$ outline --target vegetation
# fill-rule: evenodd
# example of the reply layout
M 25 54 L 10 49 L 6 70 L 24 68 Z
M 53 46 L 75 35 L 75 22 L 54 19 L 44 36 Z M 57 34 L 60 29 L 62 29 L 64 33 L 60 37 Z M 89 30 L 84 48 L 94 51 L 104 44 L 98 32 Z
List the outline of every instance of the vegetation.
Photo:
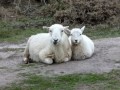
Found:
M 120 9 L 119 4 L 120 0 L 73 0 L 1 0 L 0 3 L 0 30 L 0 42 L 3 41 L 10 41 L 15 42 L 21 40 L 23 40 L 28 37 L 32 35 L 37 33 L 44 32 L 42 29 L 42 26 L 47 25 L 49 26 L 50 25 L 54 23 L 61 23 L 64 25 L 68 25 L 72 27 L 81 26 L 86 25 L 87 27 L 85 31 L 85 33 L 93 39 L 97 38 L 116 37 L 120 35 Z
M 42 19 L 44 20 L 40 19 L 39 21 L 39 19 L 35 21 L 36 20 L 26 19 L 21 19 L 20 21 L 12 22 L 0 22 L 0 30 L 1 28 L 0 33 L 0 42 L 7 42 L 5 41 L 10 42 L 19 42 L 23 40 L 25 40 L 25 38 L 27 38 L 32 35 L 43 32 L 46 32 L 46 30 L 43 30 L 41 24 L 45 23 L 47 20 L 48 24 L 50 19 L 48 21 L 48 19 L 46 20 Z M 37 24 L 32 23 L 32 22 L 36 22 Z M 37 23 L 38 22 L 40 23 Z
M 14 23 L 0 22 L 0 29 L 1 27 L 0 34 L 0 42 L 20 42 L 25 40 L 25 38 L 27 38 L 31 36 L 32 35 L 43 32 L 48 32 L 45 30 L 43 30 L 41 25 L 39 25 L 39 23 L 44 23 L 44 21 L 41 21 L 38 19 L 40 21 L 37 26 L 36 24 L 34 27 L 34 23 L 32 26 L 31 23 L 32 22 L 34 22 L 34 20 L 30 21 L 31 20 L 27 21 L 29 20 L 22 20 L 17 22 L 13 24 Z M 84 34 L 88 35 L 90 38 L 94 39 L 105 38 L 112 37 L 116 37 L 120 36 L 120 28 L 118 27 L 111 27 L 107 25 L 99 25 L 97 26 L 87 26 L 85 30 Z M 73 27 L 72 25 L 71 28 Z
M 41 17 L 46 18 L 51 17 L 53 18 L 55 22 L 66 24 L 86 24 L 91 25 L 106 24 L 114 26 L 115 25 L 119 26 L 120 20 L 120 5 L 119 7 L 120 0 L 1 0 L 0 3 L 1 4 L 0 11 L 0 15 L 1 19 L 7 20 L 16 19 L 20 18 L 22 16 L 31 18 L 36 17 Z
M 118 15 L 120 15 L 120 11 L 119 13 L 120 8 L 118 3 L 120 2 L 119 0 L 113 0 L 115 1 L 107 0 L 71 0 L 71 3 L 69 4 L 69 8 L 67 8 L 64 10 L 60 10 L 56 11 L 55 15 L 53 16 L 55 16 L 55 20 L 61 23 L 72 24 L 87 24 L 91 25 L 106 24 L 112 25 L 117 24 L 117 26 L 120 18 Z M 68 1 L 66 0 L 65 0 L 63 1 Z
M 28 78 L 22 81 L 23 82 L 16 84 L 17 83 L 13 83 L 10 87 L 3 88 L 6 90 L 84 90 L 79 88 L 82 88 L 87 87 L 87 89 L 92 90 L 120 90 L 120 80 L 119 75 L 120 77 L 120 71 L 113 71 L 109 73 L 99 74 L 76 74 L 68 75 L 53 77 L 49 78 L 51 77 L 47 77 L 36 75 L 28 75 L 22 74 Z

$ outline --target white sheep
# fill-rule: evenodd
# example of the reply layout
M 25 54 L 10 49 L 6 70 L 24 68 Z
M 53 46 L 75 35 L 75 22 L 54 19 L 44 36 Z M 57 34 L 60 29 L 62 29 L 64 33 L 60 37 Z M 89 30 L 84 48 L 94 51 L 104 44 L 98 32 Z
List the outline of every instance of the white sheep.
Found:
M 43 26 L 44 29 L 48 29 L 49 31 L 49 33 L 42 33 L 35 35 L 31 36 L 28 41 L 24 52 L 24 59 L 25 63 L 28 63 L 30 59 L 31 59 L 38 62 L 38 61 L 42 62 L 46 64 L 52 64 L 54 62 L 58 63 L 65 62 L 69 61 L 71 59 L 71 55 L 72 53 L 71 48 L 68 37 L 64 32 L 64 31 L 68 29 L 68 26 L 63 26 L 60 24 L 55 24 L 49 27 L 45 26 Z
M 84 25 L 81 29 L 79 28 L 74 28 L 69 32 L 71 33 L 69 39 L 69 40 L 71 44 L 72 54 L 72 59 L 75 60 L 79 60 L 88 58 L 92 56 L 94 52 L 94 44 L 92 40 L 88 37 L 87 36 L 82 34 L 85 28 L 85 27 Z

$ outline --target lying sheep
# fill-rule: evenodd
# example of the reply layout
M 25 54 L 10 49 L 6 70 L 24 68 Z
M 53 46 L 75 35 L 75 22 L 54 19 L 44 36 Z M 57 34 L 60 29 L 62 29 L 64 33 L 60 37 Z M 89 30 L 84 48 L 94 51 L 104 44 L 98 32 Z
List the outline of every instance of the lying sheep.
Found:
M 70 31 L 71 34 L 69 38 L 71 44 L 72 52 L 72 59 L 75 60 L 79 60 L 88 58 L 92 56 L 94 52 L 94 44 L 92 40 L 88 37 L 86 35 L 82 35 L 83 32 L 85 28 L 85 27 L 84 25 L 81 29 L 79 28 L 75 28 Z
M 57 63 L 66 62 L 70 60 L 71 58 L 71 53 L 72 55 L 70 44 L 68 38 L 68 36 L 63 32 L 68 29 L 68 26 L 65 26 L 65 27 L 60 24 L 55 24 L 49 27 L 45 26 L 42 28 L 50 30 L 49 31 L 49 33 L 42 33 L 35 35 L 31 36 L 28 41 L 27 44 L 27 45 L 24 52 L 24 59 L 25 63 L 28 63 L 30 59 L 31 59 L 38 62 L 38 61 L 42 62 L 46 64 L 52 64 L 53 62 L 53 61 Z

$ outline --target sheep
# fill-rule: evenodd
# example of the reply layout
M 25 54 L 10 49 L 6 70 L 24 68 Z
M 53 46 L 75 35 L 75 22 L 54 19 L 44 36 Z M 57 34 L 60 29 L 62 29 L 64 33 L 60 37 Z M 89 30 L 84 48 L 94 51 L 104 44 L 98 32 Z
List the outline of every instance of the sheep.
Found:
M 32 61 L 41 62 L 47 64 L 52 64 L 53 62 L 57 63 L 66 62 L 70 60 L 71 59 L 71 55 L 72 53 L 71 48 L 68 37 L 64 32 L 64 31 L 68 29 L 69 26 L 64 26 L 60 24 L 54 24 L 49 27 L 45 26 L 43 26 L 43 29 L 46 29 L 50 32 L 48 33 L 42 33 L 35 35 L 31 36 L 28 41 L 26 47 L 24 51 L 24 61 L 25 63 L 29 63 L 30 59 L 34 60 Z
M 70 31 L 70 35 L 69 40 L 71 45 L 72 53 L 72 59 L 75 60 L 81 60 L 89 58 L 93 55 L 94 51 L 94 44 L 92 40 L 88 37 L 87 36 L 82 34 L 85 28 L 85 27 L 84 25 L 81 29 L 79 28 L 74 28 Z

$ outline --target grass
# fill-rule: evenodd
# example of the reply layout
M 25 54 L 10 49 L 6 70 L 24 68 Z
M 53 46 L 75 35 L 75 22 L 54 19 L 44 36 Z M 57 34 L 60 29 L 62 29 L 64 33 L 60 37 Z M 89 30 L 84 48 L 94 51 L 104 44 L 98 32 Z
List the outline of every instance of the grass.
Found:
M 0 30 L 0 41 L 3 42 L 19 42 L 20 39 L 21 41 L 30 36 L 35 34 L 43 32 L 43 30 L 41 29 L 37 29 L 33 28 L 29 29 L 29 28 L 25 30 L 17 29 L 4 29 Z M 44 30 L 44 32 L 45 32 L 45 31 Z
M 23 40 L 24 40 L 32 35 L 43 32 L 46 32 L 46 30 L 44 30 L 41 28 L 29 27 L 24 29 L 20 28 L 14 28 L 11 23 L 0 22 L 0 29 L 1 27 L 0 34 L 0 42 L 19 42 Z M 88 35 L 90 38 L 94 39 L 105 38 L 112 37 L 116 37 L 120 36 L 120 28 L 118 27 L 111 27 L 99 25 L 97 26 L 91 27 L 87 27 L 84 32 L 84 34 Z M 20 20 L 22 21 L 17 21 L 20 22 L 26 23 L 29 21 L 27 20 Z M 31 19 L 30 21 L 32 22 Z
M 50 18 L 44 19 L 42 18 L 40 19 L 36 17 L 37 18 L 32 19 L 28 18 L 21 18 L 19 21 L 19 19 L 16 21 L 8 22 L 10 21 L 6 22 L 0 21 L 0 42 L 19 42 L 23 40 L 24 40 L 32 35 L 43 32 L 46 32 L 46 30 L 44 30 L 43 31 L 42 26 L 45 25 L 50 24 L 53 20 Z M 46 23 L 47 21 L 47 24 Z
M 14 83 L 9 87 L 3 88 L 6 90 L 74 90 L 80 86 L 80 88 L 85 86 L 90 88 L 88 89 L 91 90 L 120 90 L 120 72 L 119 70 L 117 71 L 113 71 L 109 73 L 99 74 L 74 74 L 61 76 L 53 77 L 48 77 L 36 75 L 30 74 L 27 75 L 27 79 L 24 80 L 20 83 L 16 84 Z M 78 88 L 77 90 L 79 90 Z
M 120 27 L 113 27 L 101 25 L 97 25 L 99 26 L 90 27 L 84 30 L 86 31 L 84 32 L 85 34 L 93 39 L 106 38 L 115 37 L 119 37 L 120 35 Z

